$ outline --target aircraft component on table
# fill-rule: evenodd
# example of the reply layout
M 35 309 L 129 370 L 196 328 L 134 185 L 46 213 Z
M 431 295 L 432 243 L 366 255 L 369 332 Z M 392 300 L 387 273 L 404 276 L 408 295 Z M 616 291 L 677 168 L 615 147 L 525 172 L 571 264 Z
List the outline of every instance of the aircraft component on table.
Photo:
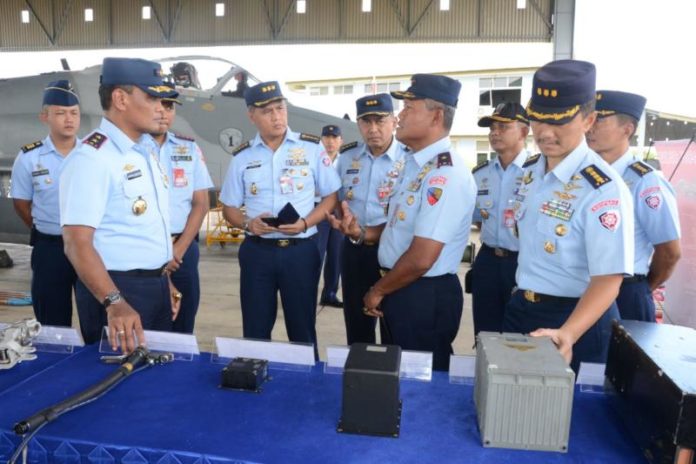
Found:
M 9 369 L 22 362 L 36 359 L 35 348 L 31 346 L 32 339 L 38 335 L 41 329 L 41 324 L 35 319 L 26 319 L 19 322 L 11 324 L 6 327 L 0 327 L 0 370 Z

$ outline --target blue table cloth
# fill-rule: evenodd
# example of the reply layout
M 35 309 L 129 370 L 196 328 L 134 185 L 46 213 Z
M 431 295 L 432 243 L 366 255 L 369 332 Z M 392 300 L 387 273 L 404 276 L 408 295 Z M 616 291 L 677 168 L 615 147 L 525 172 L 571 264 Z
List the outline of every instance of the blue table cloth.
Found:
M 639 449 L 628 436 L 605 395 L 580 393 L 575 394 L 568 454 L 483 448 L 477 427 L 472 386 L 449 383 L 446 374 L 436 373 L 431 382 L 401 381 L 403 407 L 400 438 L 385 438 L 336 433 L 336 428 L 341 412 L 342 376 L 323 373 L 320 365 L 309 372 L 271 370 L 272 379 L 264 385 L 260 394 L 219 389 L 221 365 L 210 362 L 210 355 L 204 354 L 190 362 L 180 361 L 147 369 L 130 377 L 101 399 L 64 415 L 42 429 L 30 446 L 29 459 L 34 464 L 53 463 L 200 464 L 225 462 L 284 463 L 516 463 L 636 463 L 644 461 Z M 13 388 L 0 393 L 0 460 L 6 460 L 20 439 L 11 432 L 14 423 L 101 380 L 115 366 L 101 364 L 95 347 L 89 347 Z

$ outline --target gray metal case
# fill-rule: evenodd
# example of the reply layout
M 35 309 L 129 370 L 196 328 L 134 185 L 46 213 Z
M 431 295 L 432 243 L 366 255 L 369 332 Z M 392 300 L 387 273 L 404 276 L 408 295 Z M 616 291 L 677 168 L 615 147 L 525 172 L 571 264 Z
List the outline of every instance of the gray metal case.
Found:
M 566 363 L 551 340 L 545 337 L 537 338 L 516 334 L 480 332 L 477 337 L 476 374 L 474 397 L 483 447 L 490 447 L 567 452 L 574 388 L 575 374 Z

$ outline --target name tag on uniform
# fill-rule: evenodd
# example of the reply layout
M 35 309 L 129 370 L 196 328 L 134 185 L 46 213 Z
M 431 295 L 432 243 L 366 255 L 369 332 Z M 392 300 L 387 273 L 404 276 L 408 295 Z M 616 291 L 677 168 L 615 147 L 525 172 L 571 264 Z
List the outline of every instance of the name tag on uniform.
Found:
M 192 156 L 188 155 L 174 155 L 170 157 L 171 160 L 176 162 L 181 161 L 191 161 L 193 160 Z
M 348 169 L 346 172 L 346 174 L 358 174 L 360 170 L 361 169 Z
M 32 174 L 33 177 L 36 177 L 49 174 L 49 170 L 47 169 L 40 169 L 42 170 L 33 171 Z
M 129 172 L 126 174 L 126 178 L 129 180 L 134 180 L 132 179 L 138 178 L 142 176 L 142 173 L 140 169 L 133 171 Z
M 175 188 L 182 188 L 188 186 L 188 180 L 186 176 L 184 168 L 173 168 L 173 184 Z

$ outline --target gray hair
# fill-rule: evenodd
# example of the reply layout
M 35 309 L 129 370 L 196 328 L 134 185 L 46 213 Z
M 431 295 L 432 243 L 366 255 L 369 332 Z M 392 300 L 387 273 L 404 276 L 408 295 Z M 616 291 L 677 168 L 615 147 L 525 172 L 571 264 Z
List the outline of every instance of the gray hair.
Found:
M 443 109 L 443 127 L 449 132 L 452 128 L 454 116 L 456 111 L 454 107 L 436 101 L 431 99 L 425 98 L 425 107 L 429 110 Z

